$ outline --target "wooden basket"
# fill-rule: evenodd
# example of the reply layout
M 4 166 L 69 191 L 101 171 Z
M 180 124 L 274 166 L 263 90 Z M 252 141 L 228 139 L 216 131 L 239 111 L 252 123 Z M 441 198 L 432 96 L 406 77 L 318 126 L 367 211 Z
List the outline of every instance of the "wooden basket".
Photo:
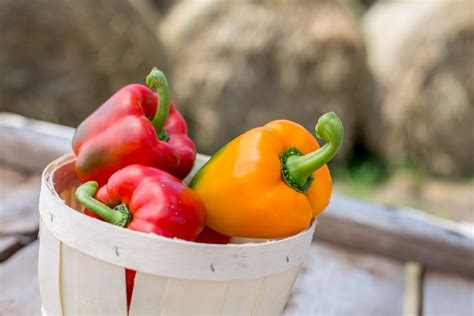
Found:
M 39 208 L 41 216 L 39 262 L 38 272 L 40 289 L 45 314 L 102 314 L 127 315 L 124 267 L 137 271 L 129 314 L 197 315 L 278 315 L 283 309 L 312 240 L 315 224 L 302 233 L 285 239 L 238 244 L 218 245 L 201 244 L 141 233 L 117 227 L 81 214 L 82 209 L 74 199 L 74 191 L 78 184 L 73 168 L 74 155 L 66 155 L 51 163 L 43 172 Z M 200 155 L 196 164 L 197 169 L 206 161 L 206 157 Z

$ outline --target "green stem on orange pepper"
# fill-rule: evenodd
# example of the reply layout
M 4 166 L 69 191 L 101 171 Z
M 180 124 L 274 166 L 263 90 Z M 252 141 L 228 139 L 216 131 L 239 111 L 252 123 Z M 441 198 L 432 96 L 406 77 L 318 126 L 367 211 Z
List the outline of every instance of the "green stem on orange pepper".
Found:
M 303 155 L 292 155 L 287 158 L 283 167 L 285 170 L 288 178 L 286 179 L 289 184 L 293 183 L 302 188 L 307 187 L 307 181 L 311 179 L 311 175 L 318 169 L 331 160 L 341 147 L 343 143 L 344 131 L 342 123 L 338 116 L 333 111 L 322 116 L 318 121 L 315 128 L 315 133 L 317 137 L 326 141 L 327 143 L 322 147 L 313 152 Z

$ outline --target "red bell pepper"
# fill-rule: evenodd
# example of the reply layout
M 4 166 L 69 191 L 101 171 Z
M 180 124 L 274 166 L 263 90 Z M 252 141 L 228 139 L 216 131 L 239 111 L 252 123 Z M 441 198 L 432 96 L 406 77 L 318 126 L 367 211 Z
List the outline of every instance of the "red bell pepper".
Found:
M 196 239 L 195 242 L 201 243 L 214 244 L 228 244 L 230 241 L 231 237 L 219 233 L 206 226 L 201 232 Z
M 195 240 L 205 226 L 206 212 L 204 205 L 200 198 L 180 180 L 166 172 L 149 166 L 137 165 L 130 165 L 118 171 L 111 176 L 106 184 L 98 189 L 98 184 L 94 181 L 87 182 L 79 186 L 76 191 L 76 199 L 87 208 L 85 214 L 102 219 L 110 223 L 133 230 L 172 238 L 174 237 L 191 241 Z M 126 269 L 127 302 L 129 307 L 133 288 L 135 271 Z
M 169 101 L 167 80 L 163 73 L 154 67 L 146 80 L 148 87 L 157 90 L 157 95 L 147 87 L 139 84 L 132 84 L 124 87 L 117 92 L 77 127 L 72 143 L 73 150 L 77 157 L 75 168 L 77 175 L 81 182 L 96 181 L 102 186 L 114 172 L 128 165 L 135 164 L 149 165 L 167 171 L 182 180 L 190 171 L 194 163 L 197 148 L 187 134 L 188 129 L 186 123 L 181 115 Z

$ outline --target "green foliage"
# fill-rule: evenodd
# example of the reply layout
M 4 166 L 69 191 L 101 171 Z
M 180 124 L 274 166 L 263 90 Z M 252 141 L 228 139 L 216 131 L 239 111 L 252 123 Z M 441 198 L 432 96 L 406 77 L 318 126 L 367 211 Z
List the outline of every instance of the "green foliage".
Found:
M 388 170 L 381 162 L 373 158 L 368 159 L 363 159 L 352 161 L 346 164 L 335 164 L 332 169 L 332 173 L 335 179 L 340 185 L 338 186 L 344 194 L 359 198 L 370 199 L 372 196 L 376 187 L 387 179 L 388 175 Z
M 331 167 L 332 174 L 338 186 L 337 186 L 343 193 L 357 198 L 370 199 L 375 191 L 376 186 L 384 182 L 390 176 L 390 169 L 376 156 L 369 151 L 364 145 L 357 141 L 354 147 L 352 156 L 345 162 L 334 163 Z

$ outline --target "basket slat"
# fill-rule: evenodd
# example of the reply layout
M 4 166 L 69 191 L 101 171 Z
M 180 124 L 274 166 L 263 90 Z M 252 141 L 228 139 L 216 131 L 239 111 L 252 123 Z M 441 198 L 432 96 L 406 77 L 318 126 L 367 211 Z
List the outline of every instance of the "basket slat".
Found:
M 84 315 L 97 313 L 99 311 L 104 314 L 123 315 L 127 315 L 125 280 L 125 270 L 121 268 L 96 259 L 73 249 L 64 244 L 61 244 L 61 294 L 63 305 L 63 310 L 65 315 Z
M 40 242 L 38 262 L 38 277 L 40 290 L 45 310 L 47 310 L 50 315 L 62 315 L 62 309 L 60 293 L 60 243 L 50 232 L 44 225 L 43 221 L 41 219 L 40 226 Z
M 169 280 L 162 308 L 162 315 L 221 315 L 222 305 L 225 299 L 228 282 L 210 281 L 195 281 L 175 279 L 169 279 Z
M 227 292 L 222 311 L 221 315 L 231 316 L 232 315 L 251 315 L 255 305 L 258 294 L 263 284 L 264 278 L 258 278 L 260 279 L 251 280 L 233 281 L 228 284 Z
M 129 316 L 148 314 L 160 315 L 161 314 L 163 298 L 164 298 L 168 282 L 168 278 L 156 276 L 139 272 L 137 272 L 135 278 L 132 298 Z
M 279 315 L 283 309 L 287 301 L 301 266 L 300 265 L 278 274 L 265 277 L 264 283 L 259 294 L 259 298 L 254 311 L 251 315 Z M 293 284 L 289 289 L 288 284 Z

